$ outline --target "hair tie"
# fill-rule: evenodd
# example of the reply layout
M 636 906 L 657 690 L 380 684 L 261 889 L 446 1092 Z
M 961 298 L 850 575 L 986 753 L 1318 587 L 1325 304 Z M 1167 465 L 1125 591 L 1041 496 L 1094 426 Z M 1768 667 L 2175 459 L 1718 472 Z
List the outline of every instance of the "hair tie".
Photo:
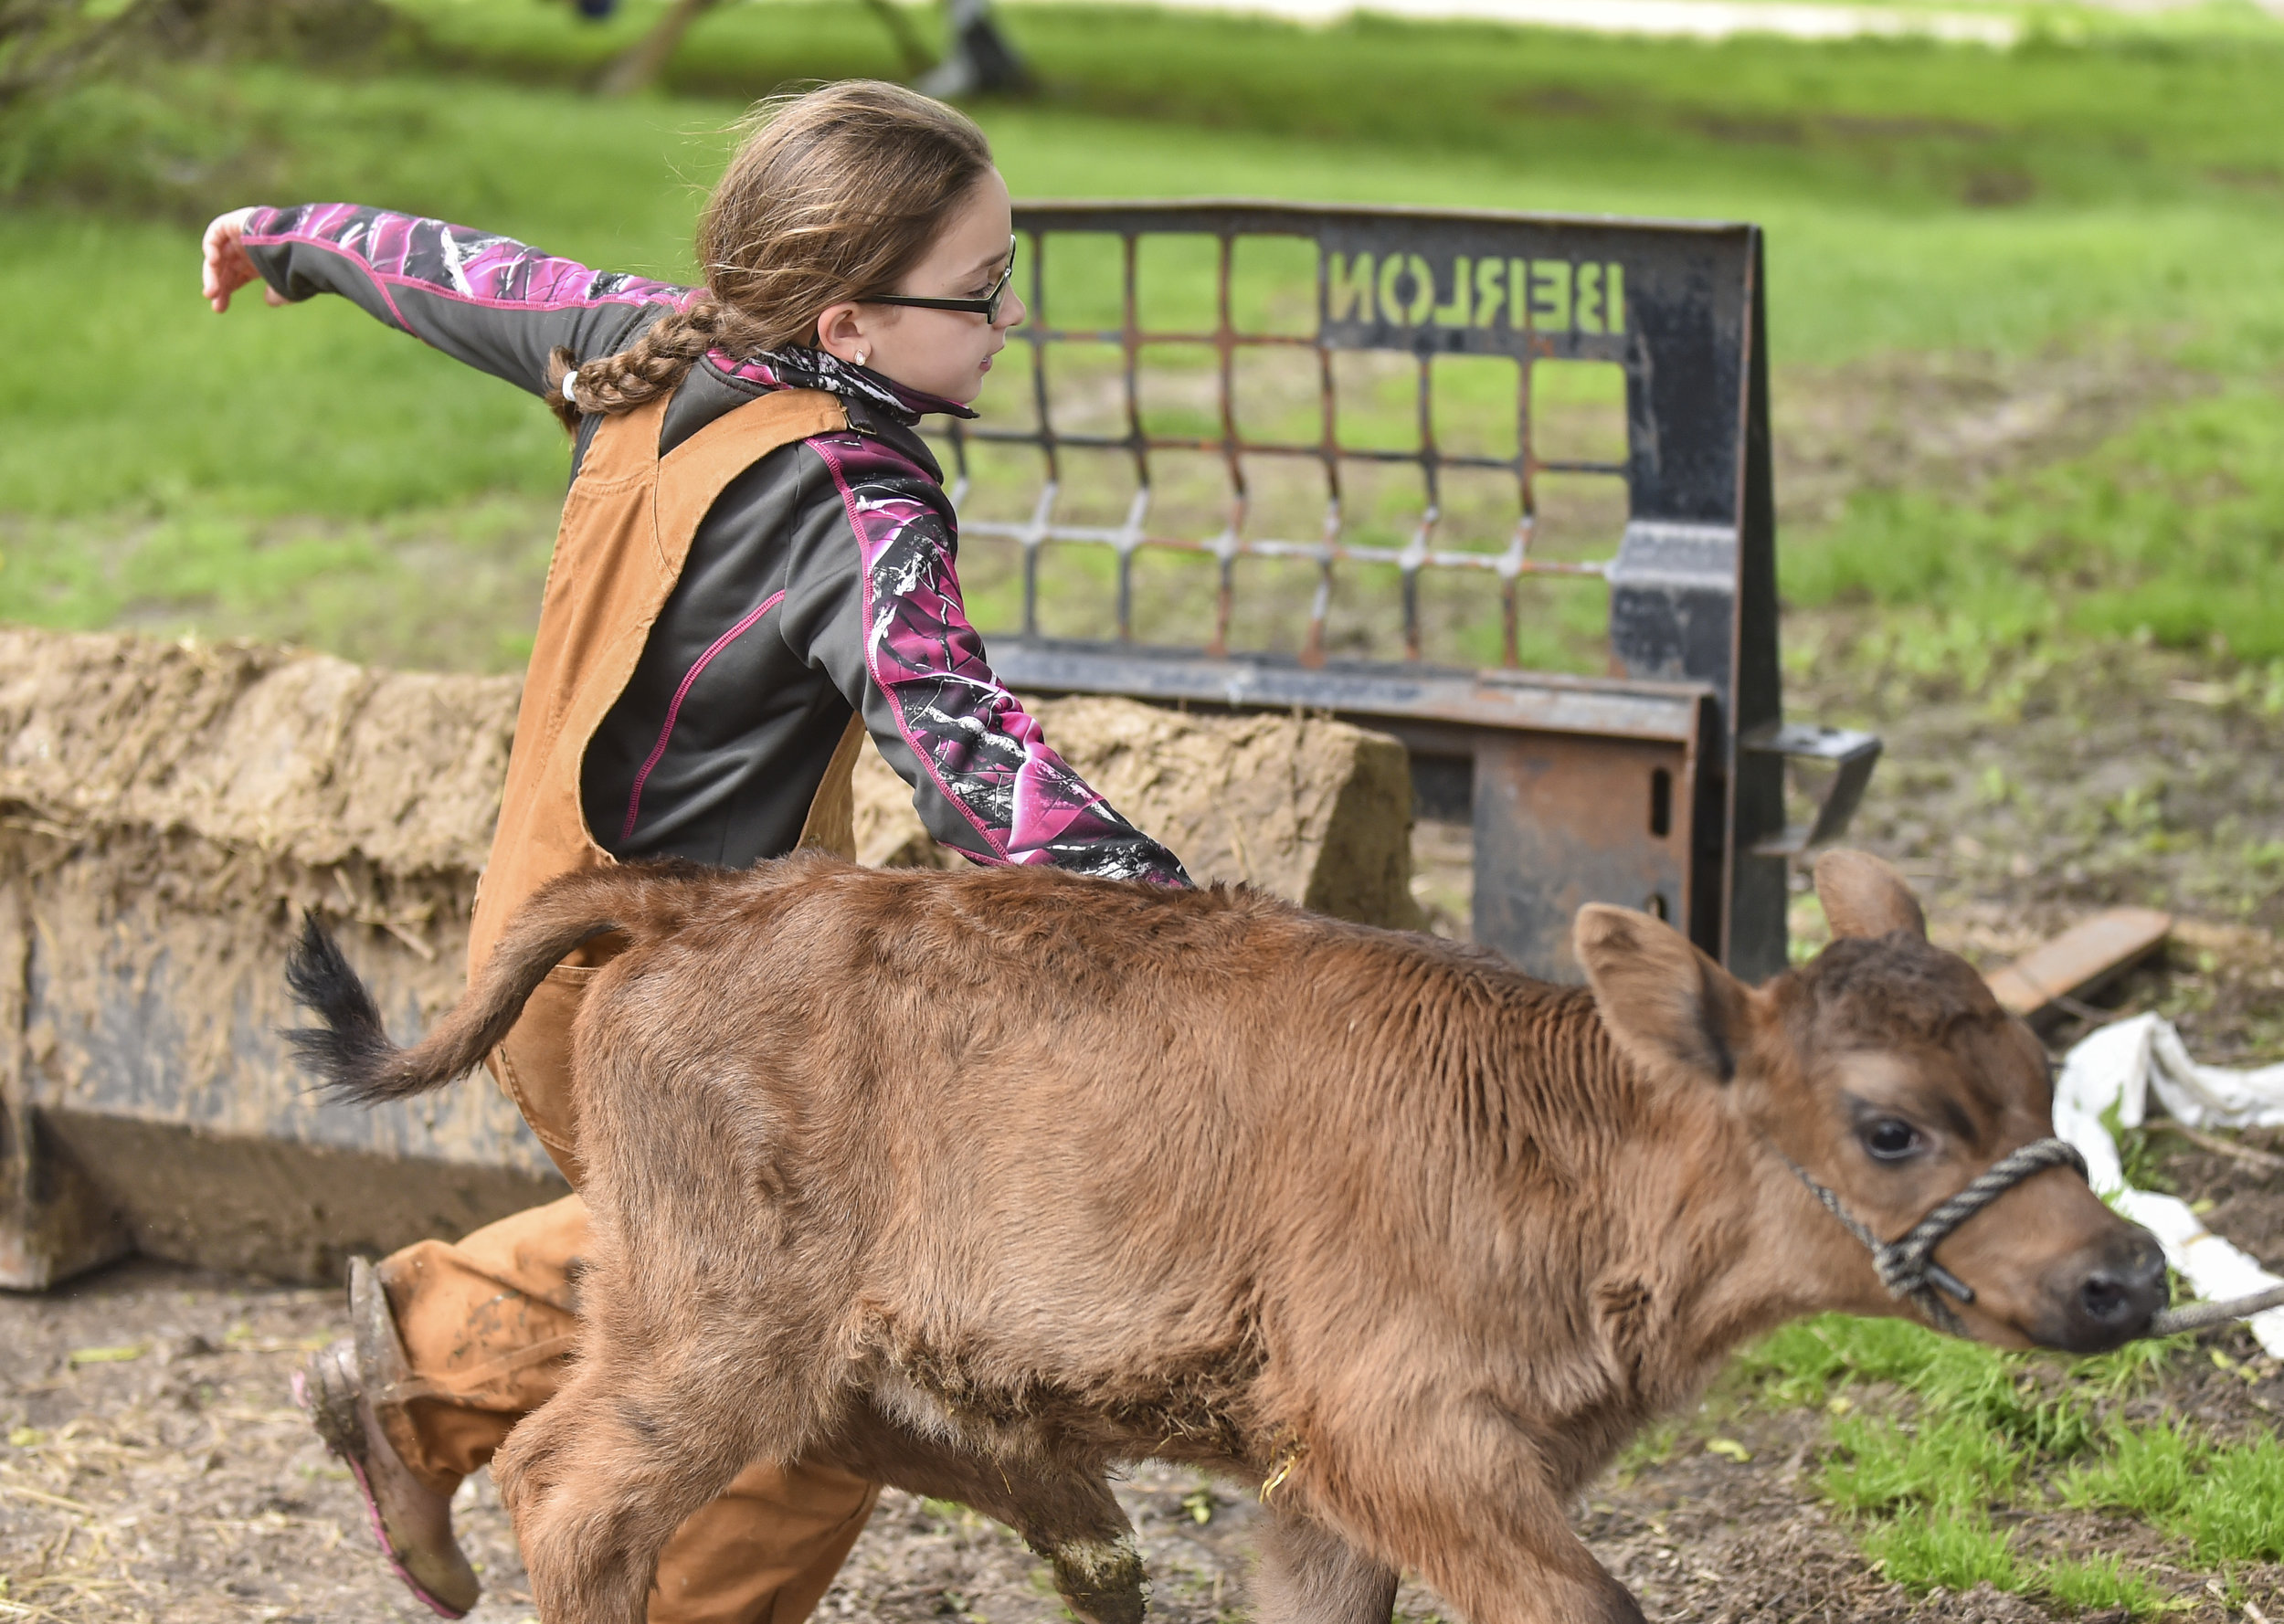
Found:
M 575 388 L 579 372 L 576 366 L 566 370 L 562 381 L 561 387 L 562 397 L 566 403 L 576 406 Z

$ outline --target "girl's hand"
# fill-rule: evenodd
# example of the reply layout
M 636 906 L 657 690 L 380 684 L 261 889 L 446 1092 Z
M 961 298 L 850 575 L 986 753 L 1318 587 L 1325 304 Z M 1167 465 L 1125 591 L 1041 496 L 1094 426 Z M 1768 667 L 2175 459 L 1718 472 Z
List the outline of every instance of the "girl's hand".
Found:
M 254 210 L 250 206 L 218 216 L 206 228 L 203 240 L 202 293 L 217 314 L 227 311 L 235 290 L 259 279 L 259 274 L 241 243 L 246 222 Z M 264 286 L 265 301 L 275 307 L 288 302 L 274 288 Z

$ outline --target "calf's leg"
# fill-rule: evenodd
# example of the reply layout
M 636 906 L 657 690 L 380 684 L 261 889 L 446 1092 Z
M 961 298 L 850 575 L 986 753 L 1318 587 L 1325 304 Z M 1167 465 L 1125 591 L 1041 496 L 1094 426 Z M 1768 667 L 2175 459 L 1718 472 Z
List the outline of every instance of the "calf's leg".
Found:
M 755 1461 L 787 1466 L 807 1455 L 832 1412 L 829 1394 L 843 1370 L 835 1342 L 854 1240 L 827 1244 L 792 1230 L 772 1192 L 785 1182 L 765 1138 L 772 1090 L 745 1056 L 703 1047 L 706 1032 L 671 1029 L 653 1003 L 622 989 L 586 1007 L 577 1036 L 578 1113 L 592 1232 L 579 1289 L 581 1334 L 572 1376 L 555 1397 L 516 1429 L 494 1462 L 546 1624 L 642 1624 L 660 1553 L 673 1532 Z
M 1031 1550 L 1051 1563 L 1057 1589 L 1071 1612 L 1084 1624 L 1140 1624 L 1146 1609 L 1146 1573 L 1130 1523 L 1101 1474 L 1050 1469 L 1015 1476 L 999 1495 L 987 1492 L 967 1503 L 1011 1526 Z
M 1396 1570 L 1358 1550 L 1323 1525 L 1273 1502 L 1270 1514 L 1257 1525 L 1255 1566 L 1253 1579 L 1254 1624 L 1389 1624 L 1399 1580 Z
M 851 1471 L 922 1495 L 965 1504 L 1011 1527 L 1033 1552 L 1051 1563 L 1059 1594 L 1082 1624 L 1138 1624 L 1145 1613 L 1146 1576 L 1131 1524 L 1101 1472 L 1031 1458 L 1012 1459 L 965 1451 L 947 1442 L 902 1429 L 865 1405 L 843 1418 L 824 1450 L 838 1464 Z
M 771 1450 L 766 1429 L 752 1424 L 753 1410 L 691 1378 L 687 1359 L 669 1359 L 678 1369 L 629 1371 L 626 1363 L 597 1349 L 554 1399 L 518 1426 L 494 1461 L 495 1475 L 514 1523 L 540 1615 L 549 1624 L 642 1624 L 660 1551 L 682 1522 L 715 1498 L 740 1471 L 755 1459 L 789 1460 L 797 1450 Z
M 1056 1587 L 1068 1609 L 1084 1624 L 1139 1624 L 1146 1612 L 1146 1572 L 1130 1526 L 1120 1516 L 1121 1529 L 1108 1537 L 1072 1537 L 1045 1542 L 1027 1537 L 1027 1545 L 1051 1563 Z
M 1327 1524 L 1368 1531 L 1384 1558 L 1414 1569 L 1471 1624 L 1646 1624 L 1627 1589 L 1606 1571 L 1570 1527 L 1545 1465 L 1520 1429 L 1496 1415 L 1455 1405 L 1450 1414 L 1413 1418 L 1413 1424 L 1345 1450 L 1334 1438 L 1313 1443 L 1310 1461 L 1290 1483 L 1300 1514 L 1318 1511 Z

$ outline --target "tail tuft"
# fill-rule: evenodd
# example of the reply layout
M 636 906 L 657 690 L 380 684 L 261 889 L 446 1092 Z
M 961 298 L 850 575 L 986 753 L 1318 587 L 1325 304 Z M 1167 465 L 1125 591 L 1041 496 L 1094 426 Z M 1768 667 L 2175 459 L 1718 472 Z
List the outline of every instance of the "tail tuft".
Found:
M 402 1051 L 387 1038 L 379 1010 L 368 991 L 315 914 L 305 911 L 303 932 L 287 960 L 286 979 L 294 1000 L 318 1017 L 323 1025 L 281 1032 L 303 1067 L 318 1078 L 320 1088 L 333 1098 L 354 1103 L 373 1103 L 401 1091 L 388 1086 L 393 1065 Z
M 460 1001 L 417 1043 L 402 1049 L 389 1039 L 375 1000 L 313 913 L 306 915 L 301 938 L 287 957 L 286 976 L 294 1001 L 317 1015 L 322 1025 L 280 1033 L 325 1094 L 344 1102 L 371 1105 L 408 1099 L 466 1076 L 511 1034 L 533 992 L 566 955 L 596 935 L 616 930 L 641 937 L 657 933 L 665 907 L 654 894 L 662 891 L 671 904 L 698 878 L 718 882 L 708 870 L 651 871 L 639 865 L 559 876 L 525 902 Z

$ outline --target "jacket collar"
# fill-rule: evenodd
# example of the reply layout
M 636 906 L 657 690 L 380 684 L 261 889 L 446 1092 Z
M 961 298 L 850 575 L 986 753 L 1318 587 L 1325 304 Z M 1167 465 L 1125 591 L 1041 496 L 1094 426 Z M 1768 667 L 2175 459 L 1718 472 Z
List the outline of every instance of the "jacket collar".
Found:
M 854 366 L 819 349 L 791 347 L 784 350 L 760 352 L 740 359 L 717 347 L 706 356 L 707 366 L 728 382 L 750 389 L 796 388 L 823 390 L 849 400 L 864 402 L 908 427 L 916 424 L 924 415 L 942 414 L 970 420 L 978 415 L 972 408 L 903 385 L 869 368 Z

